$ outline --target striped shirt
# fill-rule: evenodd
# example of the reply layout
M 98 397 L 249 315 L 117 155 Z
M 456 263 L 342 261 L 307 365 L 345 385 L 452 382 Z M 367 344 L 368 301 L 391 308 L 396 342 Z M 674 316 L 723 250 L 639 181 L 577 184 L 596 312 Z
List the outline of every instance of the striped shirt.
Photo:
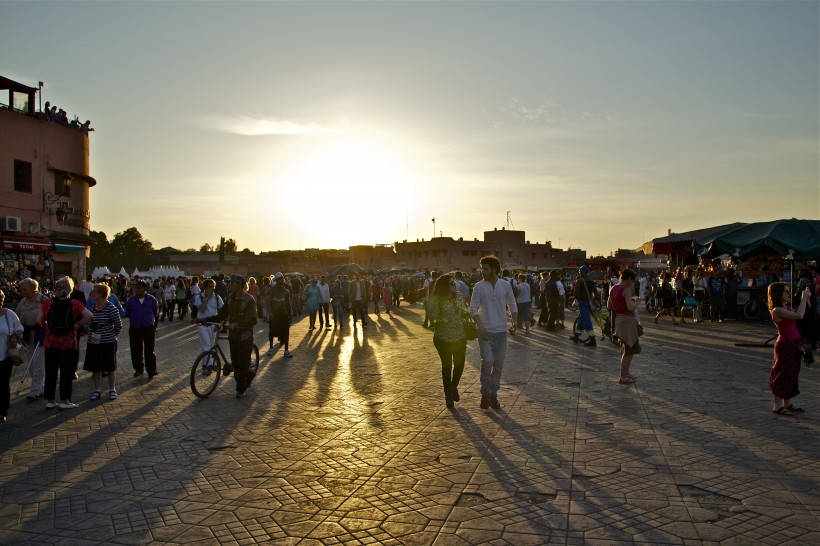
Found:
M 122 323 L 118 309 L 109 301 L 106 301 L 106 305 L 102 310 L 98 310 L 95 304 L 92 308 L 93 318 L 89 326 L 90 331 L 99 333 L 101 336 L 99 343 L 103 344 L 115 342 L 122 329 Z

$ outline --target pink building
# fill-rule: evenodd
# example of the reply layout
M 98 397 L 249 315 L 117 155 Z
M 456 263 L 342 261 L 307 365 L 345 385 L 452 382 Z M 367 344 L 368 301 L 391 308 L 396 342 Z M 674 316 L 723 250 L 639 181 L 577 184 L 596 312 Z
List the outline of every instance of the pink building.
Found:
M 89 147 L 88 128 L 76 123 L 71 125 L 50 119 L 42 113 L 35 112 L 34 103 L 37 89 L 0 77 L 0 278 L 17 279 L 31 276 L 44 282 L 68 273 L 76 278 L 85 276 L 86 261 L 91 240 L 89 236 L 90 223 L 89 188 L 97 183 L 89 174 Z

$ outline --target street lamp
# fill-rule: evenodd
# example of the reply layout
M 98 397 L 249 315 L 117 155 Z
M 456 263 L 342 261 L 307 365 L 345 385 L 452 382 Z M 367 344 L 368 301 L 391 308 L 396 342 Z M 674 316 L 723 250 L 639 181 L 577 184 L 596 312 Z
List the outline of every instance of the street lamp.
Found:
M 43 211 L 50 210 L 54 210 L 59 223 L 62 224 L 66 221 L 68 213 L 68 204 L 60 200 L 65 196 L 66 190 L 70 188 L 73 179 L 70 173 L 66 171 L 64 173 L 62 181 L 63 191 L 57 194 L 50 192 L 43 192 Z M 47 205 L 52 205 L 59 202 L 60 204 L 59 208 L 53 209 L 47 209 Z

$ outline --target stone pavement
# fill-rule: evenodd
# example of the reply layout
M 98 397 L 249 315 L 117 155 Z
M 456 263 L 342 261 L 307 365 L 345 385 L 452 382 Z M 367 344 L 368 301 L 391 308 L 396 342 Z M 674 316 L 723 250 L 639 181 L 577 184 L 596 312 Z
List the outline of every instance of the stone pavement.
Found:
M 214 544 L 218 543 L 331 544 L 816 544 L 820 543 L 820 434 L 818 369 L 802 370 L 802 395 L 794 401 L 808 410 L 798 417 L 774 416 L 766 385 L 773 350 L 734 347 L 736 341 L 764 341 L 773 330 L 771 324 L 741 322 L 672 326 L 668 318 L 658 326 L 645 318 L 644 352 L 632 363 L 637 385 L 617 385 L 618 352 L 607 340 L 594 349 L 573 345 L 565 335 L 539 331 L 511 338 L 499 399 L 504 407 L 498 412 L 479 410 L 477 342 L 470 342 L 460 405 L 447 411 L 441 390 L 439 362 L 428 330 L 422 329 L 421 305 L 412 305 L 356 331 L 308 331 L 304 317 L 292 329 L 294 359 L 263 356 L 260 371 L 245 399 L 235 400 L 233 379 L 224 381 L 207 401 L 194 398 L 189 387 L 189 369 L 199 349 L 194 330 L 187 322 L 162 323 L 159 330 L 160 377 L 132 379 L 126 334 L 121 338 L 119 400 L 88 402 L 91 386 L 86 371 L 75 384 L 76 410 L 58 412 L 13 396 L 9 423 L 0 429 L 0 542 L 7 544 Z M 260 323 L 256 340 L 262 348 L 267 335 Z

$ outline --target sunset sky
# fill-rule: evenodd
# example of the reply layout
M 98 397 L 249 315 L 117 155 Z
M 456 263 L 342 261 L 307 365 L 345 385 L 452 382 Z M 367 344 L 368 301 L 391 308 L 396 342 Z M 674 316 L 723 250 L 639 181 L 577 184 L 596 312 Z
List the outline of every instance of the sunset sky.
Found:
M 99 183 L 91 190 L 92 228 L 112 235 L 134 225 L 157 247 L 197 248 L 226 236 L 255 251 L 312 247 L 333 248 L 431 238 L 435 216 L 437 234 L 471 239 L 505 223 L 506 212 L 530 240 L 606 254 L 618 248 L 635 248 L 654 237 L 731 222 L 820 217 L 820 10 L 818 2 L 234 2 L 0 2 L 0 74 L 33 87 L 44 81 L 43 98 L 91 122 L 91 174 Z

